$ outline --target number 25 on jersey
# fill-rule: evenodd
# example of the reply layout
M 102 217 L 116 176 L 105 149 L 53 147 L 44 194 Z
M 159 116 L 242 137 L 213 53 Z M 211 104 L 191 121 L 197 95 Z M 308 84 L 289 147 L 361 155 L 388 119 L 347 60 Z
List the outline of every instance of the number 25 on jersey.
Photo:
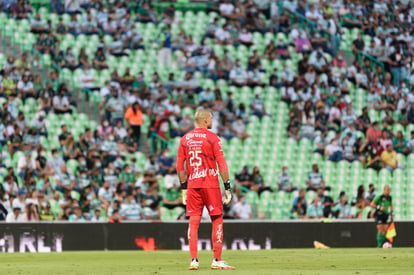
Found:
M 201 151 L 199 150 L 195 151 L 189 151 L 190 156 L 189 160 L 190 162 L 190 166 L 194 167 L 195 166 L 201 166 L 202 162 L 202 160 L 199 154 L 201 155 Z

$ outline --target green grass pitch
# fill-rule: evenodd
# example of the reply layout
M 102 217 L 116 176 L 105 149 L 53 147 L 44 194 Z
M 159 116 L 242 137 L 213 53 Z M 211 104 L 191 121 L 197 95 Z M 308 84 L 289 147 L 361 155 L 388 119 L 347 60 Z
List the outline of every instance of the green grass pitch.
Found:
M 223 260 L 236 267 L 236 270 L 210 270 L 212 251 L 204 251 L 199 253 L 200 267 L 199 271 L 187 271 L 190 260 L 189 252 L 175 251 L 162 251 L 146 252 L 142 251 L 104 252 L 69 252 L 44 254 L 40 253 L 34 254 L 0 254 L 0 266 L 1 274 L 134 274 L 212 274 L 221 273 L 244 274 L 354 274 L 414 274 L 414 248 L 377 249 L 335 249 L 325 250 L 303 249 L 282 249 L 255 251 L 223 251 Z

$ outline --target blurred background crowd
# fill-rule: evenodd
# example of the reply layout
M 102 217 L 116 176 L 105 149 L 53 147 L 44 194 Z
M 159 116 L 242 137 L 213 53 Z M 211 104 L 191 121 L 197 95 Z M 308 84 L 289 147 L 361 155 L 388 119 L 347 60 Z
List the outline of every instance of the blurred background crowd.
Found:
M 0 77 L 0 143 L 2 147 L 0 158 L 0 220 L 16 221 L 59 220 L 79 221 L 172 220 L 185 218 L 175 169 L 176 141 L 194 127 L 192 115 L 197 108 L 210 108 L 214 114 L 213 131 L 220 136 L 234 178 L 236 199 L 226 210 L 225 217 L 241 219 L 262 218 L 366 218 L 370 215 L 368 206 L 380 184 L 394 182 L 397 186 L 397 217 L 412 217 L 414 206 L 403 197 L 414 190 L 409 183 L 414 149 L 414 93 L 410 86 L 414 83 L 414 7 L 410 1 L 379 0 L 375 1 L 226 0 L 195 3 L 188 2 L 68 0 L 34 1 L 0 0 L 3 48 L 0 59 L 2 65 Z

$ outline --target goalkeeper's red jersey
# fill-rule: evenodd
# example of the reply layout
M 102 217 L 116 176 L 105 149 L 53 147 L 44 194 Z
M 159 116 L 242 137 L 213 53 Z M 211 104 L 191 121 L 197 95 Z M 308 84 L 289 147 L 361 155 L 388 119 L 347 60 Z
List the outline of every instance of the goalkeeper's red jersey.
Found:
M 177 171 L 179 172 L 184 171 L 184 161 L 186 164 L 186 171 L 188 188 L 220 188 L 218 177 L 219 171 L 227 171 L 227 165 L 224 159 L 223 153 L 220 140 L 217 135 L 204 128 L 196 128 L 182 137 L 178 150 L 177 159 Z M 217 168 L 217 162 L 220 169 Z

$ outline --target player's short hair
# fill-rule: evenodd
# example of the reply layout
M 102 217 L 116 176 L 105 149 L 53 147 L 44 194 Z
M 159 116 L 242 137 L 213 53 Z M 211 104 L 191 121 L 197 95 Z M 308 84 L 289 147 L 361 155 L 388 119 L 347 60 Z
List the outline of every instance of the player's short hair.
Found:
M 210 111 L 206 109 L 199 109 L 195 114 L 194 118 L 196 123 L 197 123 L 197 124 L 202 122 L 203 120 L 203 119 L 207 118 L 211 115 L 212 115 L 211 111 Z

